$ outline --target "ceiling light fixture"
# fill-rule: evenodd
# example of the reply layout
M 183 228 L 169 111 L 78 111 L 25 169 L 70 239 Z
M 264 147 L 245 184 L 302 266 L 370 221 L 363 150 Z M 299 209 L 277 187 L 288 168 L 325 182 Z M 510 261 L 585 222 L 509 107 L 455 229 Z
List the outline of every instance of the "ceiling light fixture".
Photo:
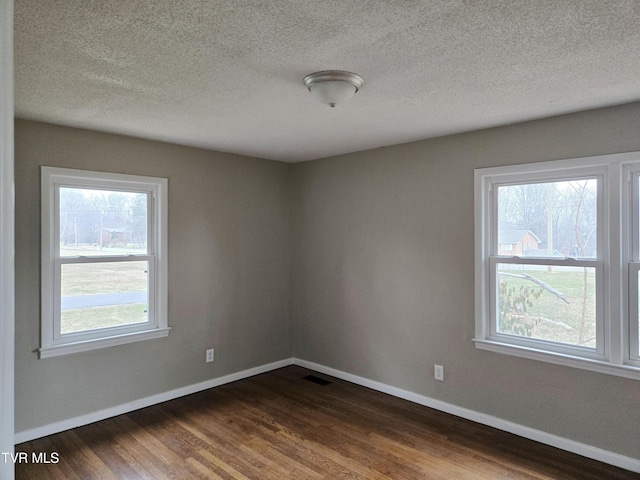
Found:
M 333 70 L 326 70 L 313 73 L 304 78 L 304 84 L 315 98 L 322 103 L 328 104 L 329 106 L 334 107 L 339 103 L 349 100 L 363 85 L 363 78 L 356 74 L 350 72 Z

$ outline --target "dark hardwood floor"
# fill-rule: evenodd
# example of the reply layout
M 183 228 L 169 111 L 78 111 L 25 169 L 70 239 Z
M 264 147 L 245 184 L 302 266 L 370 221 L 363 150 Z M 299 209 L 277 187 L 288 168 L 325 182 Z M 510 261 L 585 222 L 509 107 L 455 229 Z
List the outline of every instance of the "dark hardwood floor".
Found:
M 55 464 L 18 464 L 16 473 L 17 479 L 258 479 L 262 480 L 279 479 L 503 479 L 639 479 L 640 475 L 591 460 L 336 379 L 291 366 L 65 432 L 17 445 L 17 452 L 59 454 L 59 462 Z M 331 384 L 323 386 L 303 378 L 310 374 L 330 380 Z

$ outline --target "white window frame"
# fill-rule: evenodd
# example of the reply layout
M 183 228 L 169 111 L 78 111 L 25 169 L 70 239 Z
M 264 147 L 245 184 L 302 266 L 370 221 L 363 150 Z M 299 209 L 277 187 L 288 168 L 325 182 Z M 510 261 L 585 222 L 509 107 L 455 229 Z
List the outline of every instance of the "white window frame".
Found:
M 636 379 L 640 379 L 640 361 L 637 342 L 638 334 L 637 273 L 640 269 L 640 244 L 639 223 L 640 213 L 638 185 L 640 181 L 640 152 L 629 153 L 476 169 L 475 174 L 475 323 L 476 329 L 474 341 L 477 348 L 500 353 Z M 528 258 L 499 255 L 497 237 L 497 195 L 493 195 L 499 185 L 567 180 L 598 177 L 598 250 L 596 259 L 554 258 Z M 596 348 L 589 348 L 562 344 L 539 339 L 500 334 L 496 331 L 495 306 L 497 295 L 495 291 L 497 265 L 507 263 L 591 267 L 596 270 Z
M 623 205 L 627 208 L 623 211 L 623 226 L 625 230 L 625 238 L 629 240 L 623 247 L 623 264 L 627 266 L 627 274 L 628 282 L 625 289 L 623 298 L 629 298 L 624 304 L 625 317 L 626 322 L 622 329 L 630 332 L 625 345 L 629 351 L 629 363 L 640 367 L 639 323 L 638 286 L 639 288 L 638 276 L 640 269 L 640 164 L 630 164 L 623 167 L 623 197 L 629 200 Z
M 41 172 L 41 346 L 38 352 L 41 359 L 168 336 L 169 332 L 167 310 L 167 196 L 168 180 L 161 178 L 78 170 L 42 166 Z M 148 198 L 147 209 L 147 253 L 140 255 L 77 256 L 69 257 L 60 257 L 59 210 L 59 191 L 61 187 L 71 187 L 146 193 Z M 148 274 L 149 313 L 147 322 L 66 334 L 60 333 L 61 277 L 61 265 L 72 264 L 129 261 L 148 261 Z

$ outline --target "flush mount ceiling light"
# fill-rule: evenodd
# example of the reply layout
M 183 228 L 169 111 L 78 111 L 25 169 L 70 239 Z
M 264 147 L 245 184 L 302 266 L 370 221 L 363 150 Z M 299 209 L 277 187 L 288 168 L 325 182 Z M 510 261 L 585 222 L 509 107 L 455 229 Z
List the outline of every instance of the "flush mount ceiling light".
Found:
M 314 97 L 319 101 L 333 107 L 337 104 L 348 100 L 360 89 L 363 84 L 363 79 L 358 75 L 350 72 L 333 70 L 326 70 L 313 73 L 304 78 L 305 85 Z

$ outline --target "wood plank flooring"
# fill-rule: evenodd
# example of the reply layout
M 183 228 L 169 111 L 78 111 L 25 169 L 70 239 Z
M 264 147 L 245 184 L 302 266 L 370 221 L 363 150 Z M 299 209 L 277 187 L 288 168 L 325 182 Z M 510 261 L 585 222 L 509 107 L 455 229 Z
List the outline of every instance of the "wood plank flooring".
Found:
M 16 479 L 180 479 L 256 479 L 260 480 L 305 479 L 563 479 L 639 479 L 640 475 L 591 460 L 336 379 L 313 373 L 295 365 L 72 430 L 18 445 L 17 452 L 59 454 L 59 462 L 55 464 L 17 464 Z M 331 384 L 323 386 L 303 378 L 309 374 L 330 380 Z

